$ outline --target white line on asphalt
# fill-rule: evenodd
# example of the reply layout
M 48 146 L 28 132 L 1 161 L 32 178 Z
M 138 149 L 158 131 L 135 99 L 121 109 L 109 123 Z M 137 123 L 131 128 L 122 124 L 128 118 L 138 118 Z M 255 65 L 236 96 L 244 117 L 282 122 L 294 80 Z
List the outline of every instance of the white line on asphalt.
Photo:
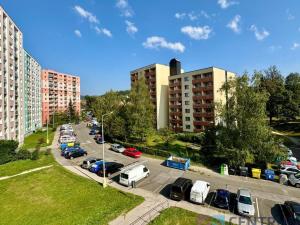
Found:
M 256 204 L 258 219 L 260 216 L 258 203 L 258 199 L 256 197 Z
M 211 205 L 216 193 L 214 191 L 213 194 L 210 200 L 208 207 L 208 209 Z

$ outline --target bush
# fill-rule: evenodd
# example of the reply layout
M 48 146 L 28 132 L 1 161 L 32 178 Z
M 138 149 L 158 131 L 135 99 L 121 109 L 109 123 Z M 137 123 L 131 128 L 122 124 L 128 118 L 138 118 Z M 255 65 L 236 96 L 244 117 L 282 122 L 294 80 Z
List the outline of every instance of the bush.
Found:
M 45 155 L 50 155 L 51 153 L 51 149 L 49 148 L 45 151 Z
M 19 160 L 24 160 L 31 159 L 31 152 L 26 149 L 21 149 L 17 152 L 16 157 L 16 159 Z
M 11 161 L 15 160 L 16 152 L 16 150 L 19 144 L 18 142 L 11 140 L 0 140 L 0 165 L 3 164 L 7 163 Z
M 42 137 L 38 139 L 38 144 L 41 145 L 46 143 L 46 142 L 45 138 Z
M 202 145 L 201 144 L 203 143 L 204 139 L 204 133 L 178 133 L 180 134 L 176 134 L 176 138 L 179 140 L 186 142 L 194 143 Z
M 40 147 L 38 147 L 32 152 L 31 156 L 31 160 L 38 160 L 40 155 Z

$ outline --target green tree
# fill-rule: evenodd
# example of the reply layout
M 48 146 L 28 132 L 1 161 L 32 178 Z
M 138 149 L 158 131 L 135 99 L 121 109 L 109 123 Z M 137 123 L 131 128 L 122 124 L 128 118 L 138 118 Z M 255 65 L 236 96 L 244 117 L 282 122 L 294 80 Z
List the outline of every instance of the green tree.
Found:
M 278 149 L 277 144 L 273 138 L 270 129 L 266 123 L 266 104 L 268 100 L 268 95 L 265 91 L 259 92 L 256 90 L 257 78 L 251 80 L 247 74 L 243 75 L 223 86 L 222 91 L 228 90 L 229 99 L 226 107 L 225 105 L 219 108 L 219 114 L 225 121 L 216 128 L 215 144 L 217 153 L 227 159 L 229 164 L 233 166 L 238 166 L 243 165 L 247 162 L 252 163 L 264 163 L 273 161 L 276 156 Z
M 158 133 L 159 133 L 161 137 L 164 142 L 164 143 L 167 147 L 171 141 L 175 138 L 174 135 L 173 131 L 172 131 L 168 128 L 163 128 L 159 130 Z
M 148 134 L 153 131 L 154 125 L 154 108 L 150 98 L 149 91 L 144 79 L 143 77 L 137 81 L 132 87 L 129 97 L 128 103 L 126 107 L 126 112 L 128 119 L 128 129 L 129 133 L 132 137 L 137 138 L 143 142 Z
M 285 82 L 286 95 L 285 93 L 286 98 L 283 110 L 284 110 L 284 117 L 288 119 L 295 119 L 300 113 L 300 74 L 298 73 L 291 73 L 286 77 Z
M 69 122 L 73 122 L 75 120 L 76 116 L 76 111 L 73 103 L 71 99 L 70 100 L 68 106 L 68 110 L 67 110 Z

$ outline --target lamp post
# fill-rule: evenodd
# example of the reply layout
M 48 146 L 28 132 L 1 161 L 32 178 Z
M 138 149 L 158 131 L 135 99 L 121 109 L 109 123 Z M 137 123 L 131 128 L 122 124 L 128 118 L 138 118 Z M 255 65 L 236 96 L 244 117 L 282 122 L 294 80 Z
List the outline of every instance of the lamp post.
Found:
M 106 188 L 107 184 L 106 181 L 106 176 L 105 171 L 106 173 L 105 166 L 105 155 L 104 151 L 105 153 L 104 148 L 105 150 L 104 145 L 104 130 L 103 126 L 104 120 L 104 116 L 106 116 L 111 114 L 114 112 L 109 112 L 109 113 L 102 115 L 102 121 L 101 125 L 102 129 L 102 147 L 103 163 L 103 188 Z
M 48 131 L 48 119 L 47 122 L 47 136 L 46 143 L 49 144 L 49 140 Z

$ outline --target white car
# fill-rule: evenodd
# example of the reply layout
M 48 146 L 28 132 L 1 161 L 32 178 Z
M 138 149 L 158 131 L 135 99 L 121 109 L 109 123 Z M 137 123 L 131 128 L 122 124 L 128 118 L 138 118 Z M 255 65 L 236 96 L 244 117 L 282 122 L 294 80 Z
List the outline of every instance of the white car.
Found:
M 112 144 L 111 147 L 112 150 L 116 152 L 121 153 L 125 151 L 125 149 L 122 145 L 116 144 Z
M 300 171 L 296 166 L 290 165 L 292 166 L 285 166 L 280 168 L 280 173 L 283 174 L 289 175 L 294 174 L 300 173 Z
M 236 197 L 237 203 L 237 208 L 238 214 L 245 216 L 254 216 L 255 212 L 255 209 L 253 204 L 252 197 L 249 190 L 247 189 L 239 189 L 237 193 L 237 199 Z
M 293 186 L 298 187 L 296 188 L 300 188 L 300 173 L 296 174 L 293 174 L 289 176 L 289 183 Z

